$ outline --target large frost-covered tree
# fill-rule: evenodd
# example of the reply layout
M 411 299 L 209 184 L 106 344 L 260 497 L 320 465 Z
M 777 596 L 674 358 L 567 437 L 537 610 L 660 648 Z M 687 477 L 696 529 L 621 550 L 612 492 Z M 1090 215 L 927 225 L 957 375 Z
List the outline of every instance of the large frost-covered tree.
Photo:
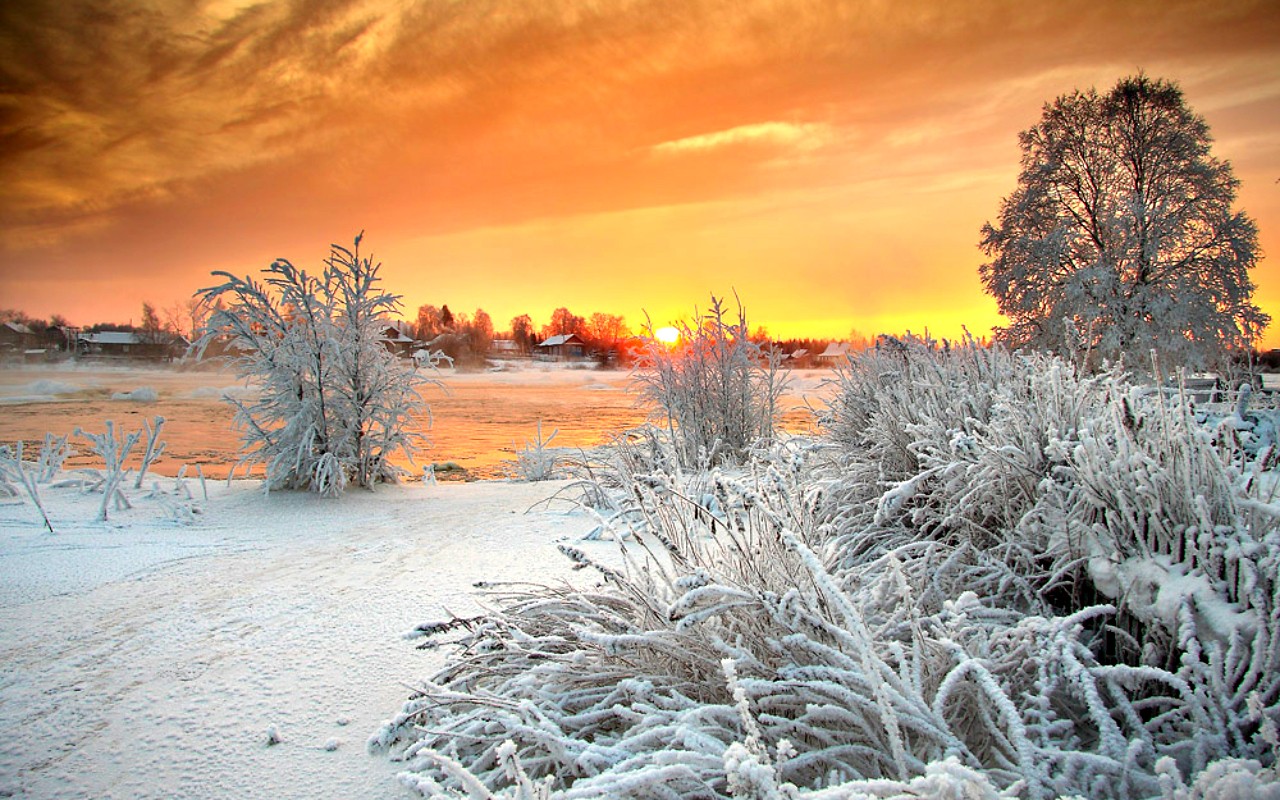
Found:
M 1107 94 L 1077 91 L 1046 105 L 1040 123 L 1019 135 L 1023 156 L 1016 190 L 1002 202 L 998 223 L 983 226 L 981 248 L 992 260 L 979 268 L 983 282 L 1011 324 L 997 332 L 1008 344 L 1087 354 L 1090 360 L 1127 358 L 1130 363 L 1144 363 L 1153 348 L 1165 364 L 1201 365 L 1213 361 L 1228 349 L 1248 345 L 1270 320 L 1251 300 L 1254 286 L 1248 273 L 1259 257 L 1256 225 L 1247 214 L 1233 209 L 1238 183 L 1228 162 L 1212 157 L 1207 122 L 1188 108 L 1177 84 L 1140 75 L 1123 79 Z
M 226 282 L 199 292 L 205 302 L 216 307 L 206 326 L 201 346 L 221 337 L 241 353 L 236 364 L 241 375 L 256 382 L 261 392 L 255 400 L 228 399 L 237 407 L 237 421 L 244 431 L 245 461 L 264 462 L 270 488 L 305 488 L 331 495 L 341 493 L 349 483 L 364 487 L 396 478 L 400 471 L 387 460 L 395 451 L 411 452 L 415 435 L 410 428 L 415 414 L 424 404 L 416 388 L 425 381 L 411 368 L 402 365 L 383 343 L 386 316 L 399 309 L 399 298 L 379 288 L 378 264 L 359 254 L 360 235 L 351 250 L 335 244 L 321 274 L 312 275 L 279 258 L 266 269 L 263 282 L 222 272 L 212 273 Z

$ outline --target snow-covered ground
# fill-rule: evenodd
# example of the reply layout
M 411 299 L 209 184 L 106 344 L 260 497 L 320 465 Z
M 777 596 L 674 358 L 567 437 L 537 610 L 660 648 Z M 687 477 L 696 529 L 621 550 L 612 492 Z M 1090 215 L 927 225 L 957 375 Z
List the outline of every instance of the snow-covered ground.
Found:
M 255 482 L 210 482 L 207 502 L 194 485 L 195 523 L 178 525 L 160 502 L 134 494 L 135 508 L 92 523 L 101 496 L 41 486 L 55 532 L 50 534 L 27 498 L 0 501 L 0 742 L 0 798 L 391 798 L 411 796 L 393 779 L 398 765 L 365 752 L 366 737 L 409 695 L 408 685 L 436 670 L 445 654 L 418 650 L 401 635 L 419 623 L 478 611 L 475 580 L 556 581 L 572 573 L 555 542 L 578 538 L 595 524 L 589 516 L 555 508 L 531 508 L 564 485 L 491 482 L 389 486 L 328 501 L 304 493 L 261 494 Z M 580 543 L 606 557 L 612 543 Z M 272 730 L 281 743 L 267 745 Z

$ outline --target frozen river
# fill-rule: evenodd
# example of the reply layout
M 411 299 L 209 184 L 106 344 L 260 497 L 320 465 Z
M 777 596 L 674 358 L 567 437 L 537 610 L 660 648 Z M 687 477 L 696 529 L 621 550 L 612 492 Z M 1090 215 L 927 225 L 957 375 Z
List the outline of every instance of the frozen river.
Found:
M 225 477 L 236 462 L 239 436 L 232 426 L 233 408 L 221 398 L 226 393 L 245 393 L 245 386 L 229 372 L 69 364 L 69 365 L 0 368 L 0 442 L 39 442 L 46 432 L 69 435 L 78 427 L 99 433 L 108 419 L 124 430 L 136 430 L 156 415 L 164 416 L 165 456 L 152 467 L 159 474 L 173 476 L 183 465 L 199 465 L 207 477 Z M 439 375 L 445 388 L 426 387 L 423 393 L 430 407 L 430 417 L 420 420 L 430 443 L 416 458 L 417 463 L 454 462 L 479 478 L 500 477 L 516 449 L 535 437 L 539 421 L 545 437 L 558 430 L 553 447 L 588 448 L 607 443 L 614 434 L 642 424 L 647 414 L 629 389 L 630 373 L 534 364 L 500 372 L 460 373 L 446 370 Z M 785 404 L 784 427 L 796 433 L 810 425 L 813 417 L 803 405 L 815 396 L 824 373 L 797 373 Z M 81 453 L 68 462 L 67 467 L 89 466 L 90 457 Z M 88 451 L 83 440 L 74 449 Z M 129 394 L 146 400 L 126 399 Z

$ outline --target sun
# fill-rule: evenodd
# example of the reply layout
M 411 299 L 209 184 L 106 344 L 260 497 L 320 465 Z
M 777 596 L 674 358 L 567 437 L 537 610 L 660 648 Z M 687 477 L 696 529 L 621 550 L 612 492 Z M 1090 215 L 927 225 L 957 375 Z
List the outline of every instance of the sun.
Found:
M 678 329 L 674 327 L 669 326 L 656 329 L 654 332 L 654 338 L 663 343 L 669 345 L 675 344 L 680 338 L 680 333 Z

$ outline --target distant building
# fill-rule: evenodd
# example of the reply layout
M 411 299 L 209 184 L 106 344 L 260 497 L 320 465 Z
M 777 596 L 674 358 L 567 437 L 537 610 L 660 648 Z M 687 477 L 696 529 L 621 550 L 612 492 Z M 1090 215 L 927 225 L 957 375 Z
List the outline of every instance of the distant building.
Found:
M 813 354 L 806 348 L 797 348 L 797 349 L 785 355 L 782 361 L 784 367 L 795 369 L 803 369 L 812 366 L 813 358 Z
M 512 339 L 495 339 L 491 342 L 490 353 L 499 357 L 514 357 L 520 355 L 520 348 L 518 343 Z
M 817 363 L 827 366 L 837 366 L 845 363 L 853 351 L 852 345 L 847 342 L 833 342 L 828 344 L 825 350 L 816 356 Z
M 38 337 L 26 324 L 10 321 L 0 324 L 0 349 L 21 352 L 36 346 L 38 342 Z
M 399 326 L 393 324 L 387 326 L 382 333 L 382 340 L 388 349 L 397 356 L 412 357 L 413 352 L 418 343 L 413 337 L 404 332 Z
M 544 341 L 535 346 L 535 358 L 542 360 L 564 361 L 579 360 L 586 357 L 587 347 L 586 343 L 575 334 L 563 334 L 550 337 Z
M 182 338 L 168 333 L 142 334 L 132 331 L 101 331 L 93 333 L 81 333 L 78 338 L 78 351 L 82 356 L 110 358 L 128 358 L 150 360 L 171 360 L 182 355 L 186 351 L 187 343 Z

